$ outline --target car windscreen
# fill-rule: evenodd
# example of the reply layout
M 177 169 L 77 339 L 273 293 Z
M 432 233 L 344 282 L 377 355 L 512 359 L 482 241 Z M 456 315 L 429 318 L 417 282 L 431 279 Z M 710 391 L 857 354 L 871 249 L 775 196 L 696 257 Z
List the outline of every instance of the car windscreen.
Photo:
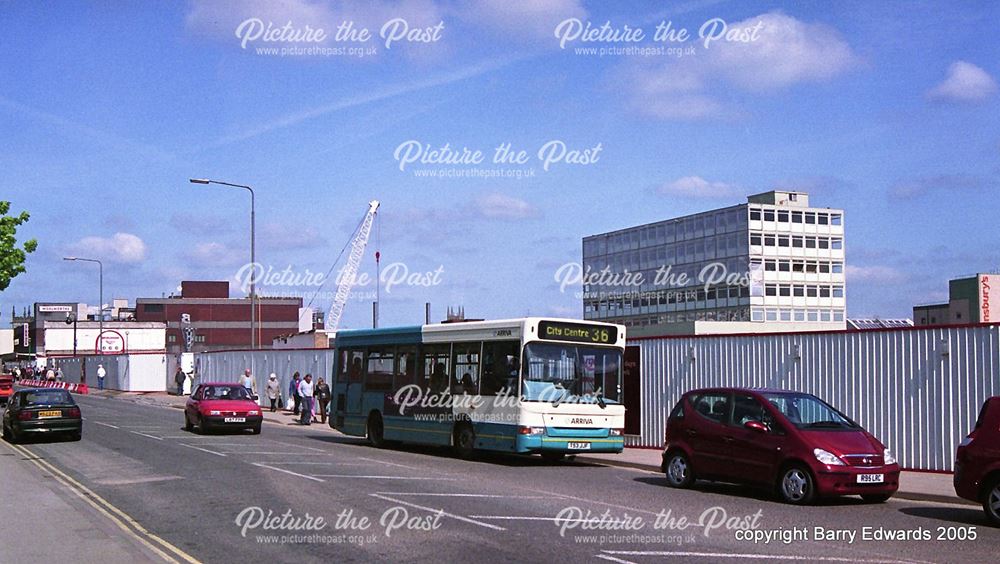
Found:
M 33 391 L 24 393 L 24 401 L 22 405 L 26 406 L 41 405 L 73 405 L 74 402 L 70 394 L 64 390 L 44 390 L 42 391 Z
M 841 413 L 818 398 L 808 394 L 763 393 L 763 395 L 791 424 L 800 429 L 809 430 L 820 430 L 859 429 L 858 425 Z
M 208 400 L 236 400 L 243 401 L 251 399 L 249 394 L 245 388 L 241 386 L 209 386 L 204 389 L 203 399 Z

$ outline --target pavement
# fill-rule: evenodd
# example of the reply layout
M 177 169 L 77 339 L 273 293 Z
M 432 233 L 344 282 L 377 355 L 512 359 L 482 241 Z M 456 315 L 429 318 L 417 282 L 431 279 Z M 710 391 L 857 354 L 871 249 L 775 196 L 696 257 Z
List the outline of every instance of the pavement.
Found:
M 903 499 L 972 505 L 979 505 L 956 496 L 952 482 L 953 473 L 915 471 L 903 471 L 900 478 L 900 488 L 894 496 Z M 583 455 L 577 455 L 577 459 L 589 463 L 631 468 L 652 472 L 660 473 L 661 450 L 646 448 L 626 448 L 621 454 L 598 453 Z M 142 403 L 183 409 L 188 397 L 164 392 L 136 393 L 103 390 L 90 393 Z M 264 408 L 265 421 L 285 425 L 295 423 L 290 411 L 283 410 L 273 413 Z M 326 425 L 318 425 L 319 428 L 334 435 L 345 436 Z M 309 428 L 318 428 L 316 423 Z
M 61 481 L 26 453 L 0 440 L 0 497 L 3 501 L 3 524 L 0 528 L 0 562 L 21 562 L 52 561 L 113 564 L 128 564 L 138 562 L 163 562 L 158 556 L 117 526 L 96 508 L 88 504 L 76 489 Z
M 260 436 L 239 432 L 201 434 L 184 432 L 179 409 L 186 398 L 166 395 L 105 393 L 76 396 L 85 417 L 82 441 L 17 444 L 23 465 L 46 463 L 126 523 L 130 532 L 179 562 L 328 562 L 333 554 L 338 561 L 449 562 L 474 558 L 478 562 L 599 561 L 640 564 L 663 561 L 716 561 L 735 558 L 747 562 L 790 560 L 824 562 L 992 562 L 1000 539 L 1000 529 L 988 527 L 980 509 L 964 505 L 894 498 L 883 504 L 864 503 L 860 498 L 837 498 L 801 508 L 782 504 L 766 493 L 732 485 L 700 483 L 685 491 L 669 488 L 661 474 L 638 468 L 618 467 L 592 456 L 555 464 L 533 457 L 485 453 L 473 460 L 456 459 L 448 449 L 412 446 L 378 449 L 321 425 L 298 426 L 288 414 L 270 414 Z M 750 541 L 737 535 L 740 530 L 761 535 L 795 533 L 795 538 Z M 30 496 L 20 502 L 31 506 L 38 484 L 20 475 Z M 46 546 L 31 560 L 49 560 Z M 80 557 L 94 561 L 94 544 Z M 901 533 L 927 537 L 886 538 Z M 5 558 L 0 547 L 0 562 L 29 560 Z M 953 540 L 939 540 L 942 531 Z M 61 523 L 52 518 L 37 523 Z

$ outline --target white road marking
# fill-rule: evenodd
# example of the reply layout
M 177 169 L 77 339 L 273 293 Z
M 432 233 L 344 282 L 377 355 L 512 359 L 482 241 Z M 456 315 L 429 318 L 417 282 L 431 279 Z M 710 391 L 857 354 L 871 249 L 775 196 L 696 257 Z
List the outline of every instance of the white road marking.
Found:
M 608 555 L 601 554 L 597 554 L 596 557 L 602 559 L 620 564 L 637 564 L 631 561 L 618 558 Z
M 181 446 L 193 449 L 212 454 L 222 457 L 226 457 L 226 454 L 199 447 L 181 443 L 177 443 Z
M 278 441 L 271 439 L 266 439 L 271 443 L 298 448 L 300 448 L 318 452 L 328 452 L 327 450 L 311 447 Z
M 393 480 L 438 481 L 454 481 L 457 479 L 451 478 L 427 477 L 386 476 L 382 475 L 331 475 L 317 474 L 316 477 L 331 478 L 344 478 L 367 479 Z
M 120 429 L 120 427 L 111 424 L 98 421 L 94 421 L 95 424 L 115 429 Z
M 267 465 L 259 463 L 251 463 L 252 465 L 276 471 L 307 479 L 319 482 L 325 482 L 325 480 L 312 476 L 298 473 L 285 469 Z
M 446 512 L 442 509 L 437 509 L 415 504 L 379 494 L 369 494 L 370 496 L 385 500 L 390 502 L 415 508 L 449 517 L 457 520 L 496 530 L 504 531 L 507 530 L 503 527 Z
M 388 462 L 376 459 L 364 457 L 355 457 L 358 459 L 385 465 L 398 467 L 405 468 L 413 470 L 421 470 L 419 467 L 413 466 L 403 464 Z
M 258 455 L 272 455 L 295 456 L 327 456 L 332 453 L 312 453 L 290 452 L 281 452 L 259 451 L 239 451 L 231 452 L 227 451 L 226 454 Z
M 271 464 L 280 465 L 311 465 L 334 466 L 364 466 L 368 465 L 364 463 L 342 462 L 326 462 L 292 461 L 290 462 L 271 462 Z
M 450 493 L 435 493 L 413 492 L 377 492 L 385 495 L 408 496 L 450 497 L 481 498 L 519 499 L 549 499 L 545 496 L 511 495 L 493 494 Z
M 128 431 L 131 433 L 142 436 L 160 441 L 164 440 L 163 439 L 159 437 L 140 432 L 136 431 Z
M 471 515 L 472 518 L 494 520 L 518 520 L 541 521 L 556 521 L 569 523 L 576 522 L 588 522 L 588 519 L 561 519 L 555 516 L 551 517 L 521 516 L 499 516 L 477 515 Z
M 771 560 L 802 561 L 843 562 L 858 562 L 866 564 L 898 564 L 908 562 L 904 560 L 861 559 L 846 557 L 778 555 L 735 553 L 720 553 L 677 551 L 624 551 L 606 550 L 602 553 L 613 555 L 632 556 L 686 557 L 695 558 L 713 558 Z
M 176 480 L 182 479 L 182 476 L 149 476 L 149 477 L 129 479 L 111 479 L 95 480 L 95 483 L 106 485 L 123 485 L 140 484 Z

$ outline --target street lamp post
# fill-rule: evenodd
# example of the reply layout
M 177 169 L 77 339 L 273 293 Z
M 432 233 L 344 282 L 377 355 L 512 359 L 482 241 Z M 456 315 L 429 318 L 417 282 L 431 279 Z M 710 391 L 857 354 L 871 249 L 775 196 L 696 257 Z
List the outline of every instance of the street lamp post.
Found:
M 98 318 L 99 322 L 99 333 L 97 341 L 97 354 L 103 354 L 101 346 L 101 340 L 103 336 L 103 313 L 104 309 L 103 304 L 103 264 L 100 260 L 80 257 L 64 257 L 63 260 L 72 261 L 79 261 L 97 263 L 99 266 L 99 290 L 100 294 L 99 303 L 99 314 Z
M 202 179 L 190 178 L 189 182 L 203 185 L 214 184 L 245 189 L 249 191 L 251 196 L 251 231 L 250 236 L 251 240 L 250 291 L 250 301 L 251 315 L 250 319 L 251 349 L 256 348 L 255 321 L 256 317 L 255 296 L 255 270 L 256 266 L 255 257 L 255 195 L 253 190 L 250 186 L 207 179 Z

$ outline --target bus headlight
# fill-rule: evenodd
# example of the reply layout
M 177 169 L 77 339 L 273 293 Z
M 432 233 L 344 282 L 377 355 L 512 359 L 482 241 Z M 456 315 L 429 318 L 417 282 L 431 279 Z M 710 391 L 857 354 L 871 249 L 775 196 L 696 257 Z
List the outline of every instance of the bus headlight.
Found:
M 536 427 L 522 426 L 518 428 L 518 433 L 522 435 L 539 435 L 544 434 L 544 427 Z

